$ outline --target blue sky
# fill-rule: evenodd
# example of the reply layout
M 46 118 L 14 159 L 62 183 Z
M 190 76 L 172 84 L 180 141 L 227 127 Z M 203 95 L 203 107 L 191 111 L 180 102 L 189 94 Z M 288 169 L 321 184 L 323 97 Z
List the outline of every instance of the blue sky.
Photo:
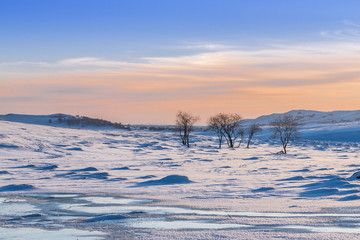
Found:
M 179 49 L 176 47 L 189 43 L 199 42 L 232 45 L 241 45 L 245 47 L 258 47 L 273 43 L 321 40 L 323 38 L 319 33 L 323 31 L 334 31 L 345 27 L 343 21 L 360 22 L 358 11 L 360 7 L 360 2 L 355 0 L 350 1 L 320 0 L 315 1 L 307 0 L 253 0 L 249 1 L 219 0 L 184 0 L 180 1 L 158 0 L 53 0 L 49 1 L 39 0 L 2 0 L 0 4 L 0 45 L 0 61 L 52 61 L 72 57 L 94 56 L 116 59 L 130 58 L 142 56 L 163 56 L 188 54 L 190 50 Z
M 95 116 L 117 121 L 147 123 L 172 123 L 174 115 L 178 109 L 196 112 L 205 120 L 211 114 L 219 112 L 237 112 L 246 117 L 254 117 L 264 114 L 302 108 L 320 110 L 357 109 L 360 98 L 357 94 L 360 90 L 360 14 L 360 1 L 354 0 L 237 0 L 177 0 L 0 0 L 0 113 L 12 112 L 45 114 L 56 112 Z

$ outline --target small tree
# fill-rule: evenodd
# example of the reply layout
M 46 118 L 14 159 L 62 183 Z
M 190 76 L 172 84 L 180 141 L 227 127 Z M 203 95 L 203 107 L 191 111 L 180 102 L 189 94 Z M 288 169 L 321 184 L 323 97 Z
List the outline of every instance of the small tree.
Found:
M 299 124 L 293 116 L 289 115 L 285 115 L 283 116 L 278 118 L 270 123 L 272 127 L 273 131 L 273 136 L 274 138 L 279 137 L 283 147 L 283 151 L 280 151 L 286 155 L 287 151 L 286 149 L 289 143 L 289 142 L 293 141 L 298 138 L 298 128 Z
M 253 124 L 249 126 L 247 130 L 248 137 L 247 148 L 249 148 L 250 144 L 251 141 L 254 134 L 258 132 L 262 131 L 262 130 L 259 124 Z
M 189 144 L 189 136 L 192 131 L 193 131 L 193 127 L 196 122 L 200 120 L 200 118 L 189 113 L 181 111 L 178 111 L 177 115 L 176 116 L 176 122 L 177 128 L 179 132 L 182 142 L 182 144 L 187 146 L 187 147 L 191 146 Z
M 220 122 L 219 113 L 218 115 L 210 117 L 208 121 L 208 125 L 210 130 L 214 131 L 217 135 L 219 143 L 219 148 L 221 148 L 223 139 L 223 135 L 224 135 L 222 128 L 220 124 Z
M 224 137 L 227 143 L 228 147 L 233 148 L 235 147 L 236 140 L 237 140 L 239 136 L 243 136 L 243 130 L 241 127 L 239 122 L 242 118 L 237 114 L 226 114 L 220 113 L 210 118 L 209 122 L 213 123 L 209 126 L 214 130 L 215 130 L 218 136 L 220 142 L 223 136 Z
M 241 127 L 239 127 L 238 135 L 240 138 L 238 147 L 240 147 L 240 146 L 242 143 L 244 139 L 245 135 L 245 129 Z

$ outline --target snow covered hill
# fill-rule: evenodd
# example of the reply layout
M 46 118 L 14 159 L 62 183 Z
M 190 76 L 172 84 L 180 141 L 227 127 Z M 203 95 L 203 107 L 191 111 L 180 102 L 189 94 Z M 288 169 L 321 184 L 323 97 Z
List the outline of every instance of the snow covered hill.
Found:
M 32 115 L 20 114 L 16 114 L 10 113 L 12 114 L 0 115 L 0 120 L 23 123 L 31 124 L 44 125 L 56 125 L 58 122 L 59 117 L 64 118 L 62 119 L 66 118 L 73 117 L 73 116 L 65 114 L 57 113 L 59 114 L 43 115 Z
M 289 112 L 280 114 L 276 113 L 274 114 L 261 116 L 255 119 L 246 119 L 242 121 L 242 125 L 245 126 L 255 123 L 262 125 L 263 131 L 254 137 L 265 139 L 270 138 L 272 134 L 269 126 L 270 122 L 283 115 L 291 115 L 295 117 L 300 124 L 300 135 L 301 139 L 306 140 L 332 141 L 351 142 L 360 142 L 360 110 L 356 111 L 342 111 L 324 112 L 308 110 L 294 110 Z M 8 115 L 0 115 L 0 120 L 14 122 L 42 125 L 61 127 L 69 127 L 64 119 L 77 118 L 73 116 L 64 114 L 38 115 L 6 114 Z M 158 125 L 154 126 L 150 125 L 138 125 L 131 128 L 139 130 L 146 129 L 156 131 L 172 131 L 174 126 L 168 125 Z M 199 134 L 204 134 L 206 127 L 197 127 L 196 130 Z M 69 126 L 71 127 L 82 128 L 85 126 L 77 125 Z M 90 126 L 86 126 L 86 128 L 94 129 L 99 127 Z M 59 118 L 63 118 L 62 122 L 59 122 Z
M 302 125 L 316 125 L 343 124 L 349 123 L 360 122 L 360 110 L 352 111 L 339 111 L 325 112 L 310 110 L 294 110 L 284 113 L 275 113 L 268 115 L 263 115 L 255 119 L 246 119 L 242 121 L 242 125 L 247 125 L 255 123 L 262 125 L 268 125 L 274 120 L 281 116 L 286 115 L 290 115 L 294 117 Z M 63 119 L 76 117 L 68 114 L 56 113 L 58 114 L 42 115 L 34 115 L 16 114 L 12 114 L 0 115 L 0 120 L 15 122 L 28 123 L 32 124 L 45 125 L 53 125 L 58 122 L 59 117 L 62 117 Z M 163 127 L 170 127 L 170 125 L 163 125 Z M 156 125 L 157 128 L 161 126 Z M 145 125 L 148 126 L 153 126 L 151 125 Z
M 339 111 L 325 112 L 310 110 L 294 110 L 284 113 L 276 113 L 269 115 L 264 115 L 259 117 L 255 119 L 246 119 L 241 122 L 245 125 L 254 123 L 262 125 L 268 125 L 274 120 L 281 116 L 286 115 L 290 115 L 296 118 L 301 125 L 317 124 L 330 124 L 341 123 L 360 122 L 360 110 L 352 111 Z
M 256 123 L 259 124 L 263 127 L 263 131 L 257 136 L 263 138 L 269 138 L 271 135 L 271 127 L 269 127 L 271 122 L 281 116 L 290 115 L 296 119 L 300 125 L 299 130 L 301 139 L 306 140 L 332 141 L 349 142 L 360 142 L 360 110 L 354 111 L 342 111 L 324 112 L 309 110 L 295 110 L 280 114 L 276 113 L 274 114 L 261 116 L 255 119 L 246 119 L 241 122 L 245 126 Z
M 57 127 L 83 128 L 90 129 L 96 129 L 100 128 L 105 129 L 111 129 L 115 128 L 120 129 L 130 129 L 129 125 L 126 126 L 120 123 L 114 123 L 106 120 L 95 118 L 91 118 L 84 116 L 74 116 L 66 114 L 58 113 L 57 114 L 45 115 L 36 115 L 16 114 L 12 114 L 0 115 L 0 120 L 12 122 L 16 122 L 30 124 L 43 125 Z

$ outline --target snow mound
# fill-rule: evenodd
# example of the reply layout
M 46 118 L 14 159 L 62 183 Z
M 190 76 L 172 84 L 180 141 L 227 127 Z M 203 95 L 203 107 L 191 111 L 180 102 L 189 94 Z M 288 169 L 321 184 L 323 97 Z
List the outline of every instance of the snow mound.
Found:
M 243 158 L 243 160 L 257 160 L 260 158 L 258 157 L 251 157 L 247 158 Z
M 347 181 L 347 179 L 335 176 L 329 179 L 326 179 L 322 181 L 314 183 L 303 185 L 303 187 L 305 187 L 309 189 L 322 188 L 351 188 L 358 187 L 358 185 L 352 184 Z
M 110 175 L 106 172 L 97 172 L 93 173 L 85 172 L 78 172 L 78 173 L 71 171 L 72 172 L 67 172 L 69 173 L 55 175 L 55 177 L 63 177 L 71 179 L 108 179 L 108 178 Z
M 279 181 L 299 181 L 304 180 L 304 177 L 300 176 L 296 176 L 292 177 L 283 179 L 276 180 Z
M 326 196 L 335 195 L 339 193 L 339 190 L 335 188 L 322 188 L 324 189 L 319 189 L 307 191 L 305 191 L 299 194 L 299 196 L 304 197 L 321 197 Z
M 22 169 L 22 168 L 26 169 L 27 168 L 31 168 L 37 170 L 53 170 L 57 168 L 58 168 L 58 166 L 54 164 L 49 164 L 41 166 L 36 166 L 32 164 L 28 164 L 30 165 L 26 165 L 17 167 L 13 167 L 13 168 L 17 168 Z
M 36 167 L 36 170 L 53 170 L 57 168 L 58 168 L 58 166 L 54 164 L 50 164 L 52 165 L 40 166 L 41 167 Z
M 13 149 L 19 148 L 19 146 L 11 144 L 0 144 L 0 148 L 4 148 Z
M 99 170 L 94 167 L 85 167 L 87 168 L 80 169 L 70 170 L 73 172 L 88 172 L 93 171 L 97 171 Z
M 186 184 L 191 183 L 193 182 L 189 180 L 187 176 L 175 175 L 170 175 L 168 176 L 158 180 L 151 180 L 139 183 L 135 186 L 147 186 L 160 185 L 164 185 L 181 184 Z
M 360 172 L 356 172 L 349 178 L 347 179 L 351 181 L 353 180 L 357 180 L 360 179 Z
M 68 148 L 65 150 L 74 151 L 83 151 L 83 149 L 79 147 L 71 147 L 73 148 Z
M 35 189 L 35 187 L 31 185 L 27 184 L 20 184 L 18 185 L 14 184 L 10 184 L 12 185 L 8 185 L 1 187 L 0 188 L 0 192 L 15 191 L 20 191 L 31 190 Z
M 335 176 L 328 175 L 330 176 L 324 176 L 321 181 L 313 183 L 307 184 L 300 187 L 306 187 L 305 191 L 302 192 L 298 195 L 301 197 L 321 197 L 335 195 L 341 196 L 351 194 L 358 193 L 359 191 L 358 192 L 359 185 L 353 184 L 348 182 L 348 180 L 352 178 L 347 179 Z M 345 196 L 347 197 L 340 198 L 339 201 L 348 201 L 351 197 L 349 196 Z M 350 198 L 345 198 L 348 197 Z
M 17 221 L 21 221 L 25 219 L 36 218 L 40 218 L 44 216 L 44 215 L 40 213 L 36 213 L 34 214 L 30 214 L 19 217 L 14 218 L 6 220 L 8 222 Z
M 157 177 L 154 175 L 145 175 L 147 176 L 143 176 L 136 178 L 139 179 L 147 179 Z
M 107 181 L 122 181 L 127 180 L 127 178 L 119 177 L 115 178 L 107 179 Z
M 272 187 L 262 187 L 257 189 L 252 190 L 253 193 L 264 192 L 270 191 L 275 189 Z
M 111 215 L 107 215 L 95 217 L 83 220 L 82 222 L 98 222 L 103 221 L 116 220 L 120 220 L 128 218 L 122 215 L 117 214 L 113 214 Z
M 303 169 L 290 171 L 293 172 L 310 172 L 310 170 L 306 168 Z
M 18 166 L 20 167 L 13 167 L 16 168 L 36 168 L 36 166 L 32 164 L 28 164 L 30 165 Z
M 130 170 L 130 168 L 128 167 L 121 167 L 117 168 L 113 168 L 110 170 Z
M 348 201 L 359 200 L 360 198 L 360 196 L 356 195 L 351 195 L 349 196 L 348 196 L 338 199 L 338 201 Z

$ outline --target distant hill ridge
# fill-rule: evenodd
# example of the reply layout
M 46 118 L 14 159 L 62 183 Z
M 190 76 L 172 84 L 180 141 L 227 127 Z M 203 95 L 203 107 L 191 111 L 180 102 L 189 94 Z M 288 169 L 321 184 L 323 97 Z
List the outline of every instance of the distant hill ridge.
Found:
M 268 115 L 264 115 L 259 117 L 255 119 L 248 119 L 242 120 L 242 123 L 246 125 L 255 123 L 262 125 L 268 125 L 274 120 L 281 116 L 290 115 L 297 119 L 299 123 L 303 125 L 314 124 L 332 124 L 337 123 L 356 122 L 360 122 L 360 110 L 348 111 L 336 111 L 326 112 L 310 110 L 294 110 L 284 113 L 276 113 Z
M 294 110 L 284 113 L 276 113 L 261 116 L 255 119 L 246 119 L 241 121 L 243 125 L 247 125 L 255 123 L 262 125 L 269 125 L 274 120 L 283 115 L 290 115 L 296 118 L 301 125 L 314 125 L 357 122 L 360 122 L 360 110 L 346 111 L 334 111 L 326 112 L 310 110 Z M 46 115 L 36 115 L 16 114 L 10 113 L 12 114 L 0 115 L 0 120 L 24 123 L 32 124 L 56 126 L 67 126 L 65 125 L 74 126 L 80 125 L 101 126 L 111 126 L 121 128 L 125 126 L 120 123 L 113 123 L 106 120 L 81 116 L 75 116 L 61 113 Z
M 0 115 L 0 120 L 23 123 L 32 124 L 52 126 L 62 127 L 66 126 L 71 127 L 82 127 L 80 128 L 89 127 L 112 127 L 122 129 L 129 129 L 131 126 L 125 126 L 121 123 L 115 123 L 105 120 L 96 118 L 92 118 L 84 116 L 76 116 L 65 114 L 60 113 L 56 114 L 44 115 L 36 115 L 16 114 L 10 113 L 12 114 Z

